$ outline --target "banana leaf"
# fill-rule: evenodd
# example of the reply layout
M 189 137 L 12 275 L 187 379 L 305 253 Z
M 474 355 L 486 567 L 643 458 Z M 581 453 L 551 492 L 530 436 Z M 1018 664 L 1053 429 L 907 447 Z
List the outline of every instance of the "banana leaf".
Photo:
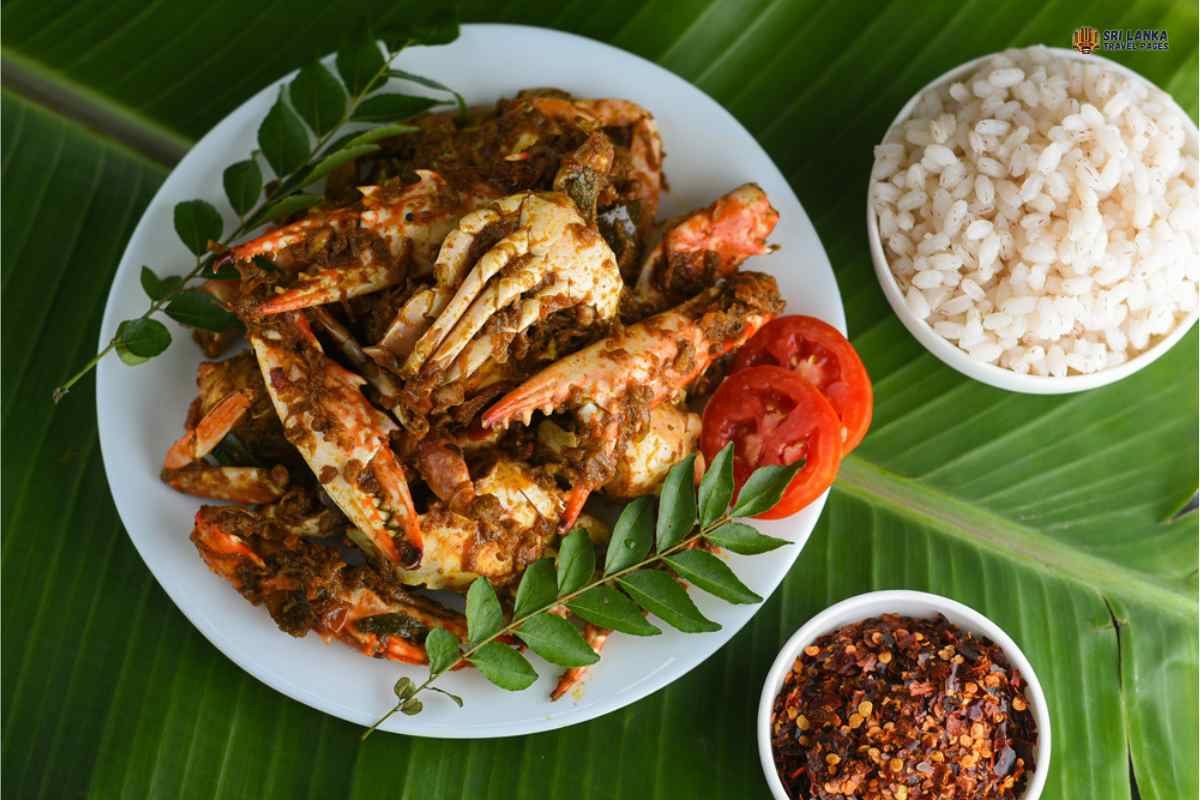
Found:
M 367 17 L 401 19 L 419 4 L 182 2 L 166 4 L 13 0 L 0 13 L 4 69 L 2 165 L 2 486 L 0 786 L 11 797 L 669 797 L 765 797 L 752 728 L 760 682 L 781 643 L 802 622 L 835 600 L 870 589 L 906 587 L 946 594 L 986 612 L 1019 642 L 1039 674 L 1052 708 L 1054 752 L 1045 798 L 1180 798 L 1197 796 L 1197 520 L 1187 506 L 1197 487 L 1197 335 L 1194 330 L 1166 357 L 1131 379 L 1077 396 L 1038 397 L 1009 394 L 967 380 L 930 357 L 892 316 L 873 277 L 861 218 L 871 149 L 900 105 L 926 81 L 964 60 L 1011 45 L 1066 44 L 1077 26 L 1167 28 L 1168 51 L 1113 55 L 1167 89 L 1194 118 L 1197 111 L 1197 13 L 1194 5 L 1157 2 L 855 4 L 806 1 L 468 4 L 463 18 L 544 24 L 602 39 L 656 61 L 713 94 L 757 136 L 793 183 L 838 271 L 852 336 L 876 383 L 874 430 L 843 467 L 823 520 L 786 581 L 743 632 L 693 673 L 629 708 L 572 728 L 518 739 L 452 742 L 379 735 L 359 745 L 359 729 L 295 703 L 245 675 L 198 634 L 173 606 L 137 557 L 113 509 L 99 457 L 90 377 L 54 407 L 50 390 L 92 352 L 107 287 L 130 230 L 175 157 L 251 92 L 344 40 Z

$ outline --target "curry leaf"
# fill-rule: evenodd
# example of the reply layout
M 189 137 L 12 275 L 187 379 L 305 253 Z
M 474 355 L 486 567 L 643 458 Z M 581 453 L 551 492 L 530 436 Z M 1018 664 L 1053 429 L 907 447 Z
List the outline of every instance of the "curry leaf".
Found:
M 377 126 L 361 133 L 353 135 L 337 146 L 348 148 L 371 143 L 381 140 L 391 138 L 408 133 L 416 132 L 420 130 L 417 126 L 404 123 L 393 123 L 393 124 Z
M 749 477 L 739 493 L 731 514 L 735 516 L 752 516 L 768 510 L 776 504 L 793 478 L 806 464 L 803 460 L 794 464 L 782 466 L 771 465 L 758 468 Z
M 389 73 L 392 77 L 414 83 L 438 91 L 449 93 L 455 99 L 460 117 L 465 117 L 467 113 L 467 108 L 465 100 L 461 94 L 440 82 L 429 78 L 399 69 L 392 68 Z
M 467 659 L 479 669 L 480 673 L 488 680 L 501 688 L 512 691 L 523 690 L 537 680 L 537 673 L 525 658 L 513 649 L 498 642 L 492 641 L 482 646 Z
M 786 540 L 761 534 L 752 527 L 743 523 L 731 522 L 705 534 L 705 538 L 717 545 L 739 554 L 746 555 L 760 554 L 790 544 Z
M 504 623 L 502 610 L 494 590 L 486 578 L 480 577 L 471 584 L 467 592 L 466 613 L 468 628 L 468 642 L 475 644 L 492 636 L 500 630 Z
M 576 528 L 563 539 L 558 555 L 557 566 L 557 582 L 559 595 L 565 595 L 576 591 L 585 585 L 591 578 L 595 569 L 595 549 L 587 532 L 582 528 Z
M 128 365 L 137 365 L 163 352 L 171 342 L 171 335 L 164 325 L 156 320 L 145 318 L 125 320 L 118 327 L 115 339 L 115 348 L 121 360 Z
M 613 529 L 607 552 L 604 573 L 611 574 L 634 564 L 643 559 L 649 551 L 654 533 L 653 506 L 654 502 L 651 497 L 645 496 L 634 499 L 624 507 Z
M 439 45 L 454 41 L 459 36 L 459 23 L 452 9 L 447 9 L 434 6 L 431 10 L 422 15 L 407 14 L 393 22 L 389 22 L 375 28 L 375 32 L 388 46 L 394 52 L 411 45 Z
M 708 466 L 701 481 L 699 492 L 699 517 L 702 525 L 709 525 L 721 516 L 726 510 L 732 497 L 734 484 L 733 477 L 733 442 L 729 442 L 719 451 Z
M 288 91 L 292 106 L 313 132 L 320 137 L 340 123 L 346 111 L 347 95 L 342 85 L 321 62 L 313 62 L 300 69 L 296 77 L 289 86 Z
M 694 486 L 695 456 L 693 452 L 673 466 L 668 473 L 663 483 L 660 496 L 656 530 L 656 548 L 658 552 L 663 552 L 680 541 L 693 527 L 697 518 L 697 500 Z
M 220 240 L 223 230 L 223 223 L 220 214 L 215 207 L 205 201 L 197 199 L 178 203 L 174 208 L 174 226 L 178 236 L 192 253 L 199 256 L 207 252 L 208 242 Z
M 659 634 L 660 630 L 645 619 L 644 612 L 626 596 L 605 583 L 592 587 L 566 605 L 575 614 L 586 621 L 598 626 L 634 635 L 645 636 Z
M 190 289 L 181 292 L 173 297 L 164 310 L 168 316 L 180 323 L 191 327 L 220 332 L 234 328 L 240 324 L 237 317 L 224 308 L 212 294 L 199 289 Z
M 444 695 L 451 699 L 460 708 L 464 707 L 464 702 L 461 697 L 453 693 L 439 687 L 430 685 L 426 688 Z
M 280 95 L 260 125 L 257 138 L 261 150 L 268 163 L 279 177 L 283 177 L 293 172 L 305 163 L 311 152 L 311 145 L 308 132 L 299 116 L 285 101 L 282 89 Z
M 365 92 L 386 64 L 377 42 L 369 38 L 362 38 L 339 50 L 336 57 L 337 70 L 343 82 L 351 95 L 358 96 Z
M 595 663 L 600 658 L 586 642 L 576 627 L 562 618 L 546 613 L 541 613 L 526 620 L 517 631 L 516 635 L 535 652 L 543 658 L 552 663 L 567 667 L 584 666 Z
M 263 180 L 260 167 L 254 157 L 241 161 L 235 162 L 225 169 L 223 175 L 223 186 L 230 204 L 239 216 L 243 216 L 253 208 L 262 190 Z
M 379 94 L 369 98 L 359 105 L 353 115 L 352 120 L 360 122 L 388 122 L 408 118 L 439 105 L 445 105 L 444 101 L 423 97 L 399 94 Z
M 642 569 L 618 578 L 618 582 L 638 604 L 679 630 L 688 633 L 719 631 L 720 625 L 704 617 L 684 589 L 668 574 L 660 570 Z
M 430 673 L 437 675 L 449 669 L 458 661 L 460 654 L 458 639 L 450 632 L 442 628 L 432 628 L 427 636 L 424 644 L 429 659 Z
M 365 144 L 351 147 L 346 147 L 332 152 L 316 163 L 300 182 L 300 186 L 307 186 L 326 176 L 335 169 L 358 158 L 378 151 L 380 147 L 374 144 Z
M 557 595 L 554 563 L 552 559 L 545 558 L 537 560 L 526 568 L 517 590 L 513 611 L 514 617 L 523 617 L 552 603 Z
M 140 282 L 147 296 L 152 300 L 160 300 L 179 288 L 183 283 L 183 278 L 179 276 L 169 276 L 165 278 L 159 278 L 155 272 L 147 266 L 142 266 L 140 273 Z
M 692 549 L 673 554 L 664 559 L 678 575 L 703 590 L 731 603 L 740 604 L 757 603 L 762 601 L 762 597 L 752 591 L 739 580 L 728 565 L 712 554 L 698 549 Z
M 262 209 L 255 217 L 255 223 L 260 224 L 271 222 L 288 217 L 298 212 L 312 207 L 324 201 L 321 196 L 312 194 L 295 194 L 286 197 Z

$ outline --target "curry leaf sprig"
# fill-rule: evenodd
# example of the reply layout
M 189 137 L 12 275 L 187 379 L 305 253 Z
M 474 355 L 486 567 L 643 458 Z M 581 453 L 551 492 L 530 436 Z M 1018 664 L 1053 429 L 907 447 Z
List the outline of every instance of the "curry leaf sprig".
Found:
M 379 150 L 381 140 L 417 130 L 401 121 L 433 107 L 453 103 L 465 114 L 465 104 L 461 95 L 437 81 L 393 68 L 392 63 L 406 46 L 445 44 L 458 37 L 456 19 L 436 13 L 426 19 L 362 34 L 336 53 L 336 75 L 318 60 L 304 66 L 281 92 L 257 130 L 258 150 L 223 170 L 223 188 L 239 223 L 226 235 L 221 212 L 202 198 L 181 202 L 174 207 L 174 229 L 195 260 L 187 274 L 161 277 L 150 267 L 142 266 L 139 280 L 150 302 L 143 314 L 121 322 L 108 344 L 52 392 L 56 403 L 112 350 L 128 365 L 138 365 L 163 352 L 171 343 L 170 331 L 155 316 L 161 313 L 184 325 L 217 333 L 236 330 L 241 323 L 212 294 L 199 286 L 201 280 L 237 280 L 239 274 L 230 267 L 214 270 L 216 258 L 230 243 L 265 224 L 283 219 L 320 203 L 322 196 L 305 191 L 338 167 Z M 390 78 L 407 81 L 448 95 L 446 100 L 381 91 Z M 369 130 L 344 133 L 347 125 L 378 124 Z M 260 160 L 266 163 L 277 178 L 265 182 Z
M 538 678 L 535 669 L 514 645 L 516 639 L 547 661 L 563 667 L 584 667 L 599 659 L 575 625 L 560 615 L 564 610 L 595 626 L 644 637 L 662 632 L 646 618 L 646 612 L 686 633 L 712 632 L 721 627 L 701 613 L 678 580 L 683 580 L 730 603 L 758 603 L 763 599 L 743 584 L 724 561 L 696 546 L 705 542 L 744 555 L 761 554 L 789 543 L 763 534 L 734 518 L 753 516 L 774 506 L 803 463 L 759 468 L 749 477 L 734 502 L 732 443 L 718 453 L 701 480 L 698 493 L 694 485 L 695 455 L 688 456 L 669 470 L 656 505 L 653 497 L 639 497 L 625 506 L 614 525 L 602 566 L 596 563 L 596 548 L 587 532 L 579 527 L 564 537 L 556 559 L 544 558 L 528 566 L 519 583 L 508 622 L 493 587 L 482 577 L 470 585 L 466 600 L 467 637 L 464 643 L 446 629 L 432 628 L 425 641 L 430 672 L 420 685 L 404 676 L 395 683 L 396 704 L 362 734 L 364 739 L 395 713 L 415 715 L 424 709 L 419 695 L 427 690 L 445 694 L 462 707 L 462 699 L 433 684 L 459 663 L 469 663 L 497 687 L 513 691 L 526 689 Z

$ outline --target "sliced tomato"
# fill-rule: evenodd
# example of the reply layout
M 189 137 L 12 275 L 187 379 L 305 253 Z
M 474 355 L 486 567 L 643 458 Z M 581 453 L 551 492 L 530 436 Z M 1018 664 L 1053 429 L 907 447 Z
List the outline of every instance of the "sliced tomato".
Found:
M 753 366 L 766 365 L 780 366 L 795 372 L 820 389 L 834 407 L 844 426 L 843 453 L 848 454 L 861 442 L 870 425 L 873 409 L 873 392 L 869 376 L 855 349 L 836 328 L 814 317 L 794 315 L 777 318 L 767 324 L 738 351 L 733 364 L 733 372 Z
M 725 379 L 710 399 L 704 411 L 700 446 L 708 463 L 731 440 L 734 444 L 733 473 L 738 492 L 755 469 L 762 466 L 792 464 L 804 459 L 807 463 L 796 475 L 775 507 L 757 516 L 763 519 L 778 519 L 794 513 L 815 500 L 835 479 L 842 455 L 841 422 L 832 405 L 814 385 L 795 372 L 776 366 L 758 366 L 736 372 Z

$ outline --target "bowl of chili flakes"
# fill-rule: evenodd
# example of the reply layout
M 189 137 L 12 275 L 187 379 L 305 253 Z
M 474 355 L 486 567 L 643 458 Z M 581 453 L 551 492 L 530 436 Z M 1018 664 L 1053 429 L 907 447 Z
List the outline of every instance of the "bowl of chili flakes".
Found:
M 767 676 L 758 709 L 758 746 L 764 774 L 776 800 L 855 797 L 861 800 L 917 800 L 923 798 L 1011 800 L 1037 800 L 1048 776 L 1051 731 L 1047 702 L 1031 664 L 1011 638 L 991 620 L 970 607 L 936 594 L 892 589 L 858 595 L 831 606 L 808 621 L 785 644 Z

